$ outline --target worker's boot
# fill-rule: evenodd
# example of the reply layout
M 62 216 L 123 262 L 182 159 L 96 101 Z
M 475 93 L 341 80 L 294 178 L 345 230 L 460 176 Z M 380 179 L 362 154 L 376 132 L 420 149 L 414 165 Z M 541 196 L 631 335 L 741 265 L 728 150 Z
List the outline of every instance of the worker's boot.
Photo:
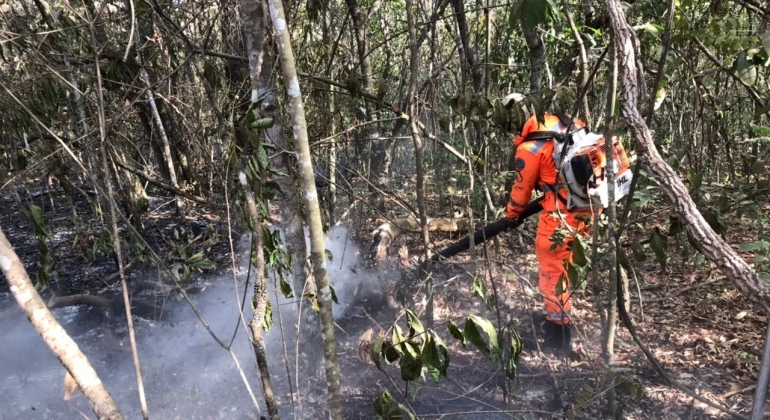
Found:
M 531 315 L 535 326 L 537 335 L 544 338 L 544 350 L 556 351 L 561 349 L 566 352 L 571 351 L 571 328 L 570 324 L 557 324 L 552 321 L 548 320 L 544 313 L 537 311 L 533 311 Z
M 561 349 L 565 352 L 569 352 L 572 348 L 571 339 L 571 324 L 557 324 L 547 319 L 543 324 L 542 328 L 545 334 L 545 345 L 555 350 Z

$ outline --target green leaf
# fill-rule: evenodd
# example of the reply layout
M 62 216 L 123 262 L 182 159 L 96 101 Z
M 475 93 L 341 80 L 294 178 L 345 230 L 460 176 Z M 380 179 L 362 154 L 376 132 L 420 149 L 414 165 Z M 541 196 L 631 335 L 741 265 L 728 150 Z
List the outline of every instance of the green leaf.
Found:
M 438 350 L 440 363 L 436 367 L 441 375 L 445 377 L 447 376 L 447 370 L 449 366 L 450 362 L 450 356 L 448 348 L 444 341 L 437 335 L 432 332 L 433 339 L 436 344 L 437 350 Z
M 755 111 L 755 118 L 758 117 L 759 117 L 766 113 L 770 112 L 770 103 L 769 103 L 764 107 Z
M 758 175 L 762 173 L 764 170 L 765 164 L 764 160 L 760 160 L 758 159 L 752 164 L 750 168 L 753 173 Z
M 690 188 L 690 192 L 693 193 L 698 191 L 702 184 L 703 176 L 703 172 L 698 172 L 693 170 L 689 170 L 688 177 L 691 185 Z
M 682 232 L 683 230 L 683 226 L 678 216 L 674 215 L 669 217 L 669 223 L 670 223 L 668 232 L 668 236 L 674 236 Z
M 473 281 L 472 287 L 474 295 L 479 297 L 482 301 L 486 302 L 486 288 L 482 277 L 476 276 Z
M 650 34 L 656 38 L 659 38 L 663 28 L 659 25 L 657 25 L 647 22 L 649 23 L 644 24 L 641 29 Z
M 330 250 L 326 249 L 324 250 L 325 254 L 325 255 L 329 262 L 332 262 L 333 260 L 333 254 Z
M 208 270 L 213 269 L 217 266 L 214 262 L 207 259 L 204 259 L 193 264 L 195 267 L 201 270 Z
M 730 208 L 730 204 L 729 197 L 725 194 L 724 194 L 720 197 L 719 204 L 719 209 L 720 213 L 724 213 L 728 211 Z
M 398 350 L 395 345 L 386 343 L 383 346 L 381 354 L 387 363 L 390 364 L 400 359 L 401 354 Z
M 643 247 L 639 241 L 635 238 L 631 245 L 632 250 L 635 260 L 639 262 L 642 262 L 646 260 L 646 255 L 644 251 Z
M 566 289 L 567 279 L 569 277 L 562 275 L 557 282 L 555 292 L 556 295 L 559 296 L 565 293 Z
M 423 350 L 420 356 L 423 363 L 426 367 L 435 383 L 438 384 L 442 372 L 440 371 L 439 367 L 441 363 L 436 342 L 433 338 L 433 334 L 426 334 L 423 346 Z
M 448 329 L 451 335 L 455 338 L 460 341 L 463 346 L 467 345 L 467 341 L 462 330 L 452 321 L 451 320 L 448 326 Z
M 42 209 L 38 206 L 34 205 L 29 205 L 26 213 L 27 217 L 33 225 L 33 228 L 36 236 L 46 239 L 50 237 L 50 233 L 48 231 L 45 226 L 44 214 Z
M 407 323 L 409 330 L 409 336 L 410 338 L 424 333 L 424 328 L 416 314 L 410 309 L 406 309 L 407 319 Z
M 382 370 L 381 364 L 381 357 L 382 349 L 384 341 L 384 337 L 380 337 L 373 342 L 369 350 L 369 356 L 372 362 L 374 363 L 378 370 Z
M 668 245 L 667 238 L 663 236 L 659 233 L 658 228 L 656 228 L 652 233 L 650 240 L 650 246 L 655 254 L 656 259 L 660 266 L 663 271 L 666 271 L 667 263 L 667 251 Z
M 765 67 L 770 66 L 770 31 L 769 31 L 764 34 L 764 35 L 762 39 L 762 45 L 764 49 L 765 53 L 768 58 L 766 62 L 764 64 Z
M 575 285 L 579 284 L 579 273 L 577 267 L 573 264 L 568 264 L 567 269 L 567 277 L 569 280 L 570 284 Z M 561 285 L 557 285 L 557 289 L 556 293 L 559 295 L 565 293 L 566 291 L 567 284 L 562 283 Z M 558 290 L 561 288 L 561 291 Z
M 580 239 L 576 237 L 571 243 L 572 259 L 573 264 L 580 267 L 584 267 L 588 265 L 588 260 L 586 256 L 585 251 L 584 245 Z
M 770 251 L 770 242 L 763 240 L 747 243 L 740 246 L 738 252 L 753 252 L 762 250 L 763 251 Z
M 515 378 L 517 370 L 517 366 L 521 353 L 523 349 L 523 343 L 519 334 L 515 329 L 512 328 L 509 330 L 511 334 L 510 341 L 508 359 L 505 368 L 505 373 L 508 378 Z
M 388 391 L 384 391 L 382 395 L 376 399 L 373 405 L 374 416 L 376 420 L 416 420 L 415 416 L 408 408 L 401 404 L 396 402 L 389 393 Z
M 727 226 L 722 215 L 716 213 L 710 209 L 706 209 L 702 214 L 704 218 L 713 230 L 717 233 L 723 236 L 727 231 Z
M 256 103 L 252 102 L 249 107 L 244 118 L 243 125 L 247 131 L 256 120 L 255 112 L 253 111 L 256 107 L 260 106 Z
M 295 296 L 291 287 L 285 279 L 285 276 L 281 275 L 280 278 L 280 289 L 283 296 L 288 299 L 288 298 L 292 298 Z
M 382 420 L 390 418 L 391 408 L 395 403 L 394 399 L 392 397 L 386 389 L 383 394 L 374 401 L 373 405 L 373 409 L 375 416 L 376 420 Z
M 421 377 L 422 375 L 423 362 L 415 355 L 410 352 L 404 352 L 399 360 L 401 379 L 405 381 L 413 381 Z M 405 347 L 410 347 L 407 343 Z
M 339 304 L 337 296 L 335 291 L 331 284 L 329 285 L 331 296 L 332 301 L 336 304 Z
M 651 196 L 650 192 L 645 190 L 636 190 L 634 193 L 634 201 L 636 202 L 636 206 L 638 207 L 642 207 L 646 205 L 650 200 Z
M 406 338 L 403 334 L 403 332 L 399 325 L 396 324 L 393 326 L 393 330 L 391 334 L 391 338 L 393 346 L 401 349 L 400 353 L 404 351 L 402 345 L 406 342 Z
M 465 323 L 464 335 L 468 341 L 476 347 L 486 356 L 490 358 L 499 353 L 499 345 L 496 330 L 493 325 L 489 320 L 473 315 L 469 315 Z M 481 336 L 481 330 L 487 335 L 487 341 Z
M 735 72 L 736 74 L 746 85 L 751 86 L 755 84 L 757 80 L 758 75 L 756 67 L 747 57 L 747 52 L 745 51 L 738 52 L 738 56 L 734 64 Z

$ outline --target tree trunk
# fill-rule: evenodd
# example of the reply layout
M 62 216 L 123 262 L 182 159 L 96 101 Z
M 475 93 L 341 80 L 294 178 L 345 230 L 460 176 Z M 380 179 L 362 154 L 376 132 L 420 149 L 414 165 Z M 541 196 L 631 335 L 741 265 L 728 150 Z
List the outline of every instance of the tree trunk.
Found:
M 146 94 L 148 101 L 150 114 L 155 127 L 161 141 L 161 150 L 163 158 L 163 163 L 167 170 L 169 175 L 169 181 L 174 188 L 179 188 L 179 184 L 168 134 L 167 128 L 164 124 L 161 112 L 159 101 L 157 101 L 153 92 L 153 85 L 148 71 L 146 67 L 147 63 L 143 59 L 141 47 L 145 39 L 152 37 L 152 31 L 147 23 L 143 23 L 142 19 L 137 19 L 135 24 L 138 36 L 135 37 L 135 49 L 136 59 L 142 66 L 139 70 L 139 77 L 143 85 L 147 89 Z M 184 215 L 184 202 L 181 197 L 176 196 L 176 208 L 179 216 Z
M 662 159 L 655 146 L 649 129 L 637 108 L 639 92 L 635 54 L 632 42 L 632 29 L 628 25 L 619 0 L 607 0 L 608 11 L 610 15 L 614 43 L 621 70 L 621 111 L 633 138 L 637 142 L 640 158 L 647 170 L 667 193 L 674 209 L 687 233 L 698 243 L 704 255 L 726 273 L 736 288 L 749 298 L 763 308 L 766 313 L 770 313 L 770 288 L 752 268 L 710 227 L 693 202 L 686 187 L 669 165 Z
M 546 60 L 546 49 L 544 44 L 534 28 L 526 20 L 523 16 L 520 19 L 521 28 L 529 51 L 530 61 L 530 93 L 537 92 L 541 90 L 543 74 L 545 70 Z
M 376 187 L 381 187 L 387 185 L 387 171 L 391 164 L 392 155 L 391 154 L 390 141 L 380 139 L 379 124 L 373 123 L 367 126 L 367 139 L 371 149 L 369 170 L 370 192 Z M 345 0 L 353 23 L 362 75 L 363 90 L 370 95 L 375 94 L 372 67 L 366 42 L 365 17 L 357 0 Z M 377 107 L 367 100 L 366 104 L 367 114 L 366 119 L 371 122 L 377 120 Z
M 278 407 L 275 398 L 268 366 L 265 342 L 263 336 L 264 321 L 267 310 L 267 286 L 265 276 L 265 267 L 262 232 L 261 218 L 257 209 L 256 203 L 244 172 L 239 172 L 239 179 L 240 187 L 246 198 L 246 206 L 254 229 L 253 233 L 255 266 L 255 275 L 253 291 L 252 304 L 254 311 L 249 327 L 252 333 L 251 341 L 260 374 L 265 400 L 271 419 L 279 419 Z M 252 1 L 257 7 L 261 7 L 260 3 Z
M 45 342 L 75 380 L 91 406 L 98 420 L 125 420 L 117 406 L 83 353 L 52 315 L 37 292 L 21 262 L 0 228 L 0 268 L 9 284 L 11 292 L 19 305 Z
M 319 321 L 312 304 L 306 302 L 300 305 L 299 301 L 307 296 L 316 296 L 316 285 L 307 268 L 306 262 L 308 253 L 306 244 L 302 213 L 303 204 L 295 192 L 300 184 L 294 155 L 289 153 L 280 153 L 270 158 L 270 166 L 277 171 L 288 175 L 274 177 L 282 192 L 276 199 L 281 219 L 281 228 L 284 234 L 286 250 L 291 256 L 291 269 L 292 287 L 301 310 L 299 327 L 306 344 L 295 347 L 303 354 L 296 355 L 298 361 L 303 364 L 303 368 L 317 369 L 322 359 L 318 351 L 322 344 Z M 249 59 L 252 93 L 252 99 L 263 98 L 260 110 L 262 116 L 273 118 L 273 126 L 265 130 L 265 141 L 273 144 L 280 150 L 292 150 L 295 145 L 283 134 L 284 128 L 280 105 L 276 94 L 275 57 L 273 42 L 269 42 L 272 38 L 264 29 L 267 22 L 263 2 L 241 2 L 246 53 Z M 309 374 L 309 369 L 301 369 Z
M 608 370 L 608 380 L 611 380 L 612 365 L 614 364 L 614 351 L 617 322 L 618 276 L 618 263 L 617 238 L 615 234 L 617 216 L 615 198 L 615 193 L 614 153 L 612 147 L 612 142 L 614 118 L 614 112 L 616 103 L 618 71 L 617 58 L 614 47 L 612 50 L 609 77 L 610 85 L 608 89 L 607 106 L 607 122 L 604 135 L 606 148 L 607 166 L 608 206 L 606 210 L 607 222 L 607 236 L 609 263 L 607 313 L 606 323 L 603 327 L 603 339 L 602 346 L 605 365 Z M 618 418 L 618 409 L 615 388 L 611 387 L 608 391 L 607 398 L 607 413 Z
M 158 109 L 156 102 L 151 89 L 147 89 L 147 94 L 150 110 L 161 140 L 164 162 L 169 174 L 169 180 L 172 186 L 178 190 L 179 186 L 172 158 L 172 154 L 169 141 L 162 121 Z M 176 205 L 177 211 L 180 216 L 184 214 L 184 202 L 178 195 L 176 198 Z M 140 74 L 145 86 L 149 88 L 151 86 L 148 74 L 146 70 L 142 67 Z
M 295 140 L 295 147 L 302 184 L 300 194 L 305 200 L 307 219 L 310 235 L 311 254 L 310 258 L 317 287 L 321 321 L 329 408 L 331 419 L 342 420 L 343 414 L 340 393 L 340 370 L 337 356 L 331 294 L 328 275 L 326 268 L 324 240 L 321 216 L 310 151 L 304 107 L 289 34 L 281 0 L 268 0 L 273 27 L 292 119 L 292 129 Z
M 589 68 L 587 55 L 582 36 L 575 24 L 573 17 L 570 11 L 570 5 L 564 0 L 562 0 L 563 9 L 571 30 L 575 39 L 575 42 L 579 52 L 579 62 L 580 68 L 577 92 L 586 92 L 589 76 Z M 581 117 L 588 127 L 592 127 L 592 117 L 589 106 L 588 95 L 584 94 L 581 99 L 581 103 L 582 113 Z M 606 143 L 611 145 L 611 142 Z
M 416 192 L 418 209 L 426 264 L 430 265 L 430 244 L 425 202 L 424 180 L 425 176 L 423 157 L 424 150 L 422 141 L 417 124 L 419 115 L 417 95 L 417 91 L 419 64 L 419 47 L 417 40 L 412 0 L 406 0 L 406 10 L 408 26 L 410 51 L 410 80 L 408 94 L 410 104 L 409 111 L 409 123 L 413 140 L 416 165 Z M 429 278 L 426 289 L 427 301 L 426 306 L 427 328 L 433 328 L 433 303 L 432 282 Z
M 483 75 L 479 67 L 477 58 L 471 43 L 464 7 L 464 2 L 461 0 L 451 0 L 451 4 L 454 12 L 460 39 L 465 57 L 464 58 L 470 71 L 474 92 L 482 92 Z

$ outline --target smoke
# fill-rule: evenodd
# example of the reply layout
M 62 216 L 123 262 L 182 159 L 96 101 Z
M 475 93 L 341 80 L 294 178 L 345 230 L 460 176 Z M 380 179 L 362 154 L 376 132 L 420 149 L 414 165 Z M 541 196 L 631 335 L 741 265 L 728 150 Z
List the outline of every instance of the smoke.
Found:
M 165 302 L 163 319 L 155 322 L 135 317 L 136 336 L 150 417 L 157 419 L 260 419 L 244 380 L 248 382 L 263 415 L 267 414 L 247 328 L 239 317 L 239 304 L 246 290 L 246 301 L 243 318 L 247 324 L 251 317 L 251 285 L 245 286 L 250 236 L 246 234 L 238 243 L 237 286 L 230 273 L 199 282 L 201 291 L 190 297 L 212 331 L 227 344 L 232 340 L 232 355 L 216 343 L 185 301 L 174 299 Z M 64 369 L 20 311 L 16 316 L 0 320 L 0 420 L 60 419 L 95 418 L 79 390 L 69 402 L 63 402 Z M 298 315 L 295 299 L 284 298 L 270 279 L 269 294 L 272 303 L 274 326 L 265 336 L 270 372 L 283 418 L 319 418 L 325 406 L 323 378 L 319 371 L 299 373 L 300 381 L 295 376 L 295 350 L 307 345 L 301 337 L 298 347 L 295 339 Z M 83 306 L 54 309 L 53 314 L 77 342 L 128 420 L 141 418 L 133 364 L 124 320 L 112 320 L 119 324 L 115 336 L 123 345 L 117 350 L 113 349 L 95 310 Z M 362 298 L 377 290 L 377 278 L 363 272 L 359 249 L 350 239 L 347 228 L 339 226 L 326 233 L 326 246 L 333 259 L 327 261 L 327 269 L 339 302 L 333 308 L 335 320 L 340 320 Z M 0 296 L 0 308 L 6 309 L 15 304 L 10 295 Z M 311 357 L 322 357 L 319 349 L 308 349 Z M 154 280 L 158 273 L 144 273 L 145 280 Z

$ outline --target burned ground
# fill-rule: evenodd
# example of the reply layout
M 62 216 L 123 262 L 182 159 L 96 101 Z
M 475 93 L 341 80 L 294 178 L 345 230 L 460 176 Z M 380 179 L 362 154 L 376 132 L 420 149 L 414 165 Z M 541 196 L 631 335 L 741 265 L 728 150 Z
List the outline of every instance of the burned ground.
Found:
M 329 271 L 343 302 L 335 307 L 344 405 L 347 419 L 373 418 L 372 403 L 386 390 L 422 418 L 607 418 L 600 412 L 608 386 L 602 365 L 599 320 L 595 309 L 602 300 L 593 295 L 591 286 L 575 295 L 574 305 L 577 324 L 576 355 L 569 357 L 537 352 L 527 314 L 538 307 L 536 263 L 531 244 L 536 221 L 529 221 L 516 232 L 504 234 L 487 244 L 485 256 L 482 246 L 434 267 L 433 277 L 436 284 L 435 329 L 450 347 L 451 361 L 447 376 L 437 386 L 426 374 L 426 379 L 408 387 L 400 378 L 397 366 L 375 367 L 361 350 L 363 343 L 397 323 L 404 324 L 404 310 L 390 306 L 386 297 L 402 281 L 415 282 L 415 258 L 421 252 L 418 237 L 405 234 L 390 246 L 392 256 L 382 267 L 371 267 L 363 258 L 376 219 L 353 214 L 341 222 L 351 230 L 333 230 L 327 237 L 338 265 Z M 766 318 L 707 265 L 697 269 L 686 261 L 663 272 L 653 260 L 636 263 L 637 277 L 632 282 L 632 316 L 644 341 L 674 378 L 721 404 L 745 413 L 751 403 Z M 137 332 L 151 411 L 157 418 L 244 419 L 259 418 L 231 356 L 214 342 L 187 306 L 174 292 L 146 289 L 133 295 L 135 300 L 162 308 L 166 317 L 137 316 Z M 171 197 L 153 196 L 150 214 L 145 221 L 145 239 L 169 263 L 179 262 L 171 244 L 186 236 L 191 252 L 201 251 L 217 268 L 198 272 L 190 278 L 192 297 L 216 333 L 229 340 L 238 321 L 235 287 L 242 293 L 248 268 L 243 262 L 249 246 L 248 235 L 233 232 L 237 259 L 233 274 L 224 215 L 194 208 L 190 216 L 206 223 L 204 230 L 175 222 L 171 206 L 163 206 Z M 0 322 L 5 350 L 0 364 L 2 417 L 18 419 L 72 419 L 91 413 L 81 394 L 66 403 L 61 400 L 63 371 L 15 305 L 4 282 L 0 282 Z M 74 201 L 85 228 L 77 233 L 64 199 L 42 195 L 34 201 L 43 209 L 50 230 L 62 289 L 55 283 L 41 293 L 49 299 L 53 289 L 68 294 L 87 293 L 115 300 L 119 295 L 119 281 L 101 282 L 117 269 L 109 253 L 84 256 L 104 234 L 85 201 Z M 619 328 L 616 353 L 619 396 L 626 419 L 727 418 L 668 385 L 653 371 L 625 329 Z M 96 307 L 68 306 L 52 311 L 82 347 L 127 415 L 138 414 L 124 320 L 105 317 Z M 319 372 L 300 372 L 298 382 L 293 359 L 293 304 L 271 289 L 276 325 L 268 334 L 271 366 L 284 418 L 318 418 L 323 408 L 326 388 Z M 446 324 L 473 313 L 498 322 L 498 309 L 501 319 L 514 325 L 528 345 L 521 356 L 508 407 L 503 400 L 501 367 L 470 346 L 464 347 L 447 332 Z M 11 196 L 4 194 L 0 225 L 34 279 L 39 253 L 32 227 Z M 258 377 L 242 325 L 232 348 L 259 401 Z M 496 287 L 498 308 L 487 307 L 470 288 L 476 276 L 483 278 L 490 293 Z M 139 262 L 131 272 L 130 281 L 164 283 L 157 270 Z M 437 250 L 460 238 L 438 233 L 431 236 Z M 737 220 L 728 237 L 733 244 L 747 239 Z M 424 303 L 418 296 L 415 312 L 424 318 Z M 80 234 L 86 241 L 84 246 L 72 245 Z M 243 315 L 252 313 L 247 304 Z M 210 225 L 215 227 L 199 237 Z

